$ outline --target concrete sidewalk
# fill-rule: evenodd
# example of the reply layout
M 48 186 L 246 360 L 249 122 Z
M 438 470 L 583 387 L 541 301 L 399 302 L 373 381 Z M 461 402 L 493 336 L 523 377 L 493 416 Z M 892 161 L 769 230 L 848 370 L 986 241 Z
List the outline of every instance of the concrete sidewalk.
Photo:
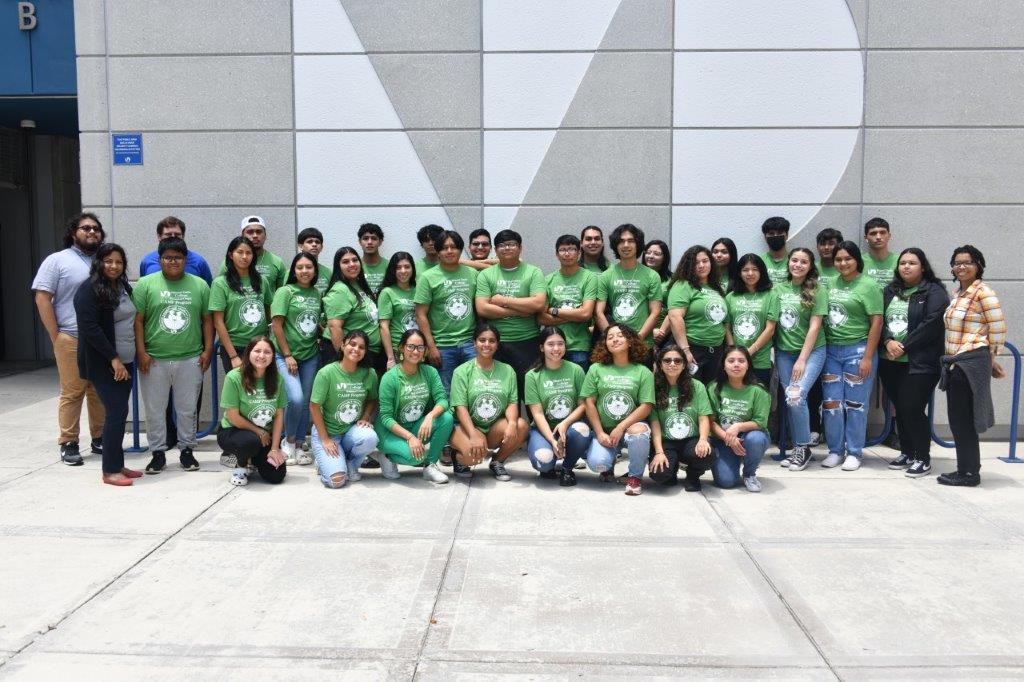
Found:
M 515 459 L 512 483 L 496 483 L 482 467 L 473 481 L 433 487 L 409 469 L 400 482 L 384 481 L 375 471 L 343 490 L 324 490 L 311 467 L 292 467 L 285 483 L 274 489 L 255 480 L 244 490 L 231 487 L 212 438 L 200 444 L 201 472 L 182 473 L 172 450 L 168 471 L 124 489 L 101 485 L 98 457 L 75 469 L 58 464 L 54 448 L 55 398 L 0 413 L 0 634 L 0 677 L 14 679 L 374 679 L 632 677 L 843 679 L 918 678 L 1021 678 L 1024 674 L 1024 466 L 996 461 L 1007 445 L 987 444 L 981 489 L 953 489 L 937 486 L 934 475 L 915 481 L 885 467 L 892 451 L 875 448 L 857 473 L 812 467 L 792 474 L 769 461 L 762 467 L 763 494 L 705 488 L 700 495 L 648 485 L 639 499 L 582 471 L 576 489 L 538 480 L 523 457 Z M 935 474 L 952 468 L 950 452 L 936 447 Z M 143 467 L 149 455 L 134 455 L 129 466 Z

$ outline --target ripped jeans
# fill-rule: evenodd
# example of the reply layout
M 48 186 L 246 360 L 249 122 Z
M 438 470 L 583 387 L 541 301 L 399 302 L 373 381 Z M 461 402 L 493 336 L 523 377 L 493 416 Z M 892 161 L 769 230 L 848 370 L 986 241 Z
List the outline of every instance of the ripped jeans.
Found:
M 823 395 L 822 407 L 824 430 L 829 453 L 841 455 L 845 454 L 862 457 L 866 436 L 868 405 L 872 384 L 878 369 L 878 354 L 874 355 L 870 375 L 863 380 L 859 374 L 859 366 L 865 352 L 865 342 L 848 345 L 827 345 L 825 364 L 821 375 Z
M 645 422 L 637 422 L 632 428 L 638 424 L 644 427 L 642 433 L 626 433 L 623 437 L 621 442 L 616 444 L 614 448 L 607 448 L 599 442 L 596 436 L 591 441 L 587 455 L 587 464 L 591 471 L 598 473 L 613 471 L 616 455 L 624 443 L 627 449 L 629 462 L 628 471 L 629 476 L 641 477 L 647 467 L 651 443 L 651 431 L 649 425 Z
M 578 421 L 568 426 L 563 467 L 571 470 L 579 459 L 585 458 L 592 439 L 592 432 L 588 424 L 582 421 Z M 527 448 L 529 459 L 534 469 L 541 473 L 553 471 L 556 466 L 556 459 L 551 442 L 546 439 L 537 428 L 531 428 Z
M 826 359 L 826 346 L 819 346 L 811 351 L 806 360 L 804 374 L 796 383 L 800 390 L 798 398 L 792 402 L 786 391 L 792 382 L 793 368 L 800 354 L 776 349 L 775 358 L 783 393 L 786 394 L 785 407 L 790 429 L 790 436 L 795 445 L 807 445 L 811 442 L 810 427 L 810 415 L 807 397 L 814 384 L 818 379 Z

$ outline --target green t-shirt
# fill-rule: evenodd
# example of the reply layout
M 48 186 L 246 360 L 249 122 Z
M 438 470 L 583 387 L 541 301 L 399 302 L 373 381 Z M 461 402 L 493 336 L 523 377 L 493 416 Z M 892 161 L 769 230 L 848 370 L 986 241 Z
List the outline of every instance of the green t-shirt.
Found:
M 908 319 L 909 299 L 912 294 L 917 291 L 918 286 L 907 288 L 903 293 L 904 298 L 894 295 L 885 311 L 885 326 L 889 337 L 901 343 L 905 340 L 908 333 Z M 896 362 L 908 362 L 908 354 L 904 352 L 900 357 L 896 358 Z
M 642 264 L 627 270 L 617 263 L 606 270 L 600 275 L 598 285 L 598 300 L 606 301 L 605 315 L 612 321 L 625 324 L 638 333 L 650 314 L 649 302 L 661 300 L 661 280 L 657 272 Z M 653 334 L 649 334 L 645 340 L 649 344 L 653 342 Z
M 828 313 L 828 301 L 827 286 L 820 281 L 815 293 L 813 306 L 804 306 L 801 295 L 801 287 L 790 282 L 784 282 L 773 287 L 779 299 L 779 320 L 776 327 L 775 344 L 779 350 L 791 353 L 800 353 L 809 330 L 811 317 L 816 316 L 825 317 Z M 813 348 L 817 348 L 825 344 L 825 333 L 820 329 Z
M 311 402 L 320 405 L 328 434 L 333 437 L 344 434 L 360 419 L 367 401 L 375 401 L 378 397 L 378 381 L 374 369 L 367 367 L 358 367 L 354 373 L 350 374 L 344 371 L 340 362 L 332 362 L 319 370 L 314 379 L 311 396 Z
M 382 256 L 376 265 L 370 265 L 363 261 L 363 271 L 369 287 L 373 291 L 375 295 L 379 293 L 384 276 L 388 266 L 389 261 Z
M 580 395 L 584 398 L 594 396 L 602 427 L 609 431 L 644 403 L 654 404 L 655 400 L 653 372 L 645 366 L 632 363 L 623 367 L 612 364 L 592 364 L 586 375 Z
M 681 412 L 678 408 L 678 386 L 670 386 L 666 408 L 655 408 L 652 412 L 652 420 L 660 423 L 662 431 L 662 438 L 669 440 L 681 440 L 699 436 L 699 422 L 701 416 L 711 416 L 713 412 L 708 396 L 706 388 L 702 382 L 694 378 L 692 382 L 692 398 Z
M 787 280 L 788 274 L 788 257 L 784 256 L 781 260 L 774 260 L 768 251 L 761 256 L 767 268 L 769 278 L 774 285 Z
M 389 324 L 390 337 L 392 348 L 397 349 L 401 337 L 406 330 L 418 328 L 415 314 L 414 289 L 403 289 L 396 285 L 381 290 L 378 296 L 378 316 L 381 321 L 387 320 Z
M 517 298 L 524 298 L 546 291 L 544 277 L 539 268 L 521 261 L 516 267 L 510 270 L 502 268 L 499 263 L 479 272 L 476 297 L 487 298 L 497 294 Z M 535 316 L 497 319 L 491 321 L 500 333 L 502 341 L 522 341 L 536 338 L 539 331 Z
M 351 291 L 346 283 L 340 281 L 335 283 L 325 296 L 323 300 L 324 308 L 324 314 L 328 322 L 333 319 L 341 319 L 346 333 L 353 330 L 360 330 L 367 334 L 369 341 L 369 351 L 380 352 L 382 347 L 381 342 L 377 303 L 363 291 L 359 291 L 358 297 Z M 330 340 L 331 336 L 329 328 L 324 328 L 323 338 Z
M 254 381 L 254 391 L 248 394 L 242 385 L 241 368 L 234 368 L 225 375 L 219 406 L 224 409 L 236 408 L 241 416 L 260 428 L 270 431 L 278 409 L 287 407 L 287 396 L 283 383 L 283 378 L 279 375 L 275 394 L 273 398 L 266 395 L 264 378 L 259 378 Z M 221 427 L 226 428 L 233 426 L 225 415 L 221 420 Z
M 212 283 L 209 300 L 209 311 L 222 311 L 225 325 L 232 344 L 240 352 L 253 337 L 268 334 L 268 321 L 266 317 L 266 310 L 272 303 L 273 293 L 269 285 L 261 282 L 261 293 L 254 292 L 249 277 L 240 278 L 241 288 L 244 293 L 240 294 L 230 288 L 225 276 L 218 276 Z
M 817 267 L 819 274 L 819 281 L 823 282 L 828 286 L 834 283 L 840 276 L 838 270 L 833 266 L 824 266 L 820 265 Z
M 898 254 L 894 253 L 890 253 L 887 257 L 881 260 L 877 260 L 867 252 L 863 254 L 863 262 L 864 266 L 862 274 L 875 281 L 881 291 L 893 280 L 898 261 Z
M 303 288 L 294 283 L 283 286 L 275 292 L 271 308 L 272 317 L 283 316 L 285 339 L 295 360 L 306 360 L 316 355 L 318 351 L 317 333 L 321 308 L 320 295 L 314 287 Z M 275 334 L 272 339 L 277 353 L 282 354 Z
M 580 264 L 582 268 L 595 274 L 595 275 L 599 275 L 607 269 L 608 267 L 602 268 L 599 263 L 592 261 L 588 261 L 582 260 Z
M 174 361 L 195 357 L 203 353 L 202 316 L 208 313 L 210 290 L 205 281 L 194 275 L 185 272 L 180 280 L 167 280 L 161 271 L 140 278 L 133 289 L 132 298 L 137 311 L 144 316 L 144 341 L 147 352 L 156 359 Z
M 688 342 L 705 346 L 718 346 L 723 343 L 725 336 L 724 323 L 728 317 L 728 307 L 726 301 L 717 291 L 706 285 L 697 290 L 687 281 L 680 280 L 675 282 L 670 288 L 668 296 L 668 309 L 686 308 L 684 319 Z
M 529 405 L 538 404 L 542 406 L 548 425 L 552 429 L 567 417 L 578 406 L 580 394 L 585 377 L 583 370 L 579 365 L 568 361 L 564 361 L 557 370 L 551 370 L 544 367 L 528 371 L 525 376 L 524 385 L 524 404 Z
M 289 266 L 284 263 L 280 257 L 264 249 L 257 259 L 255 267 L 260 274 L 262 279 L 262 283 L 269 283 L 272 294 L 277 289 L 285 285 L 288 276 Z M 226 275 L 226 263 L 222 263 L 218 275 Z
M 864 275 L 860 275 L 848 283 L 841 277 L 827 288 L 828 298 L 828 313 L 826 319 L 826 339 L 829 344 L 842 345 L 850 345 L 866 340 L 870 326 L 870 316 L 883 314 L 883 300 L 882 291 L 874 280 Z
M 381 379 L 379 393 L 379 416 L 376 423 L 377 433 L 382 436 L 392 433 L 391 429 L 396 423 L 411 431 L 414 424 L 438 404 L 448 409 L 449 401 L 438 372 L 434 367 L 426 364 L 420 364 L 416 373 L 410 376 L 398 365 L 387 371 Z
M 415 274 L 418 281 L 422 275 L 431 269 L 439 265 L 439 261 L 432 263 L 428 262 L 424 257 L 416 261 L 415 266 Z
M 463 406 L 467 408 L 474 424 L 481 432 L 486 433 L 494 422 L 503 417 L 508 406 L 518 401 L 518 393 L 515 373 L 511 365 L 495 360 L 490 371 L 485 371 L 479 367 L 475 359 L 466 362 L 455 369 L 451 384 L 451 407 Z
M 774 288 L 763 292 L 737 294 L 733 293 L 727 294 L 726 299 L 734 342 L 748 349 L 764 331 L 768 321 L 778 322 L 780 309 L 778 296 Z M 757 369 L 767 369 L 771 367 L 771 343 L 767 343 L 753 355 L 753 366 Z
M 433 268 L 418 276 L 413 302 L 429 306 L 427 317 L 435 343 L 439 347 L 445 348 L 459 345 L 471 339 L 476 321 L 474 309 L 474 299 L 476 295 L 478 276 L 477 271 L 460 263 L 452 272 L 441 267 Z
M 722 387 L 721 396 L 717 396 L 717 382 L 712 382 L 708 387 L 709 399 L 718 424 L 724 429 L 734 424 L 750 421 L 756 422 L 759 428 L 767 430 L 768 416 L 770 411 L 771 399 L 767 391 L 759 385 L 744 386 L 740 389 L 735 389 L 727 384 Z
M 317 278 L 314 285 L 321 297 L 325 295 L 328 289 L 332 273 L 330 268 L 322 264 L 318 263 Z
M 569 308 L 581 308 L 584 302 L 597 300 L 597 275 L 583 268 L 579 268 L 571 277 L 565 277 L 560 270 L 548 275 L 545 282 L 548 307 Z M 572 351 L 590 351 L 591 339 L 588 322 L 565 322 L 559 326 L 566 336 L 566 349 Z

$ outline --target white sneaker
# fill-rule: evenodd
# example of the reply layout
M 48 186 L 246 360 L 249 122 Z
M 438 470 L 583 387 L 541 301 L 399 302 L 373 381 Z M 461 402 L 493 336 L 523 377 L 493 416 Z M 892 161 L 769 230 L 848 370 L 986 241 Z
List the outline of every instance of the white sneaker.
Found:
M 382 454 L 382 455 L 379 459 L 381 473 L 384 478 L 390 480 L 396 480 L 402 477 L 399 472 L 395 463 L 390 460 L 387 456 Z
M 309 465 L 314 461 L 314 458 L 308 453 L 300 449 L 296 451 L 295 455 L 295 459 L 297 464 L 302 466 Z
M 751 476 L 743 478 L 744 484 L 748 492 L 755 493 L 761 492 L 762 488 L 761 484 L 756 476 Z
M 296 448 L 294 443 L 287 441 L 287 439 L 282 439 L 281 446 L 281 450 L 285 457 L 285 465 L 293 466 L 297 464 L 296 455 Z
M 358 467 L 354 467 L 351 463 L 347 463 L 347 476 L 348 480 L 352 482 L 356 482 L 360 481 L 362 477 L 360 472 L 358 471 Z
M 854 471 L 860 468 L 861 464 L 861 458 L 857 457 L 853 455 L 847 455 L 842 465 L 842 470 L 847 471 Z
M 441 471 L 435 462 L 424 467 L 422 474 L 423 478 L 428 481 L 435 484 L 444 484 L 449 482 L 449 479 L 447 475 Z
M 239 487 L 247 485 L 248 481 L 247 469 L 236 468 L 229 480 L 230 484 L 234 486 L 239 486 Z
M 821 466 L 825 468 L 832 468 L 838 466 L 843 463 L 843 459 L 842 455 L 835 453 L 829 453 L 827 457 L 822 461 Z
M 792 461 L 792 455 L 789 455 L 779 463 L 781 467 L 788 468 L 790 465 Z
M 821 443 L 821 433 L 814 431 L 810 431 L 810 441 L 808 444 L 809 446 L 820 445 Z

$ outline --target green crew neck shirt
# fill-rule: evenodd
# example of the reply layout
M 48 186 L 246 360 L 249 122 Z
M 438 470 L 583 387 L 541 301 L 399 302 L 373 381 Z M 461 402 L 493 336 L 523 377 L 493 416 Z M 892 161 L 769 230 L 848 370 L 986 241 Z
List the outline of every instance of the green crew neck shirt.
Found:
M 603 272 L 599 277 L 597 300 L 606 302 L 605 314 L 612 322 L 625 324 L 638 333 L 650 314 L 649 302 L 661 300 L 661 280 L 657 272 L 639 262 L 633 269 L 626 269 L 617 263 Z M 644 341 L 649 345 L 653 342 L 653 333 L 649 333 Z
M 654 405 L 655 401 L 653 372 L 643 365 L 631 363 L 622 367 L 612 364 L 594 364 L 588 369 L 580 395 L 584 398 L 594 396 L 602 427 L 609 431 L 644 403 Z
M 585 260 L 580 262 L 581 268 L 582 268 L 595 274 L 595 275 L 599 275 L 605 271 L 608 267 L 602 268 L 598 262 L 592 261 L 587 261 Z
M 727 293 L 726 300 L 734 342 L 748 349 L 764 331 L 768 321 L 778 322 L 780 309 L 778 296 L 774 288 L 763 292 L 745 293 Z M 771 365 L 771 343 L 769 342 L 755 353 L 752 359 L 754 369 L 769 369 Z
M 225 376 L 219 404 L 225 411 L 229 408 L 236 408 L 240 415 L 261 429 L 270 431 L 278 409 L 284 409 L 287 405 L 287 396 L 283 383 L 283 378 L 279 376 L 274 397 L 267 397 L 264 378 L 255 378 L 253 393 L 247 393 L 242 383 L 241 368 L 233 368 Z M 220 422 L 221 427 L 228 428 L 233 426 L 225 415 Z
M 362 266 L 364 275 L 371 290 L 376 296 L 379 292 L 388 266 L 389 261 L 381 256 L 379 262 L 375 265 L 368 264 L 364 261 Z
M 329 283 L 332 273 L 331 269 L 324 265 L 318 263 L 317 273 L 317 278 L 314 285 L 321 297 L 325 295 L 329 287 Z
M 324 313 L 327 320 L 342 319 L 345 332 L 356 330 L 365 332 L 369 339 L 369 351 L 380 352 L 382 348 L 380 333 L 377 304 L 370 296 L 360 290 L 358 296 L 351 291 L 345 282 L 336 282 L 324 297 Z M 329 328 L 324 328 L 323 338 L 330 340 L 331 336 Z
M 334 437 L 344 434 L 359 420 L 368 401 L 375 401 L 378 397 L 378 383 L 375 371 L 368 367 L 357 367 L 356 371 L 350 374 L 343 369 L 340 362 L 332 362 L 319 370 L 314 379 L 311 396 L 311 402 L 320 405 L 328 435 Z
M 491 370 L 487 371 L 480 368 L 474 359 L 465 362 L 454 370 L 451 386 L 451 403 L 453 407 L 464 406 L 468 410 L 474 425 L 483 433 L 487 433 L 489 429 L 496 421 L 504 416 L 507 407 L 518 402 L 518 393 L 515 372 L 511 366 L 499 361 L 494 361 Z
M 849 283 L 841 277 L 827 289 L 828 297 L 828 313 L 826 317 L 826 339 L 829 344 L 842 345 L 849 345 L 866 341 L 870 327 L 870 316 L 883 314 L 883 302 L 882 291 L 874 280 L 864 275 L 859 275 Z
M 540 269 L 533 265 L 521 261 L 515 268 L 505 269 L 499 264 L 491 266 L 480 272 L 477 281 L 476 297 L 489 298 L 494 295 L 502 295 L 517 298 L 524 298 L 540 293 L 545 293 L 545 281 Z M 520 316 L 490 320 L 500 333 L 502 341 L 523 341 L 536 338 L 539 332 L 535 316 L 525 317 Z
M 378 314 L 381 321 L 387 320 L 389 324 L 389 332 L 392 348 L 397 349 L 402 335 L 406 330 L 418 328 L 415 316 L 415 306 L 413 298 L 415 292 L 413 288 L 403 289 L 395 284 L 381 290 L 378 297 Z
M 723 323 L 728 319 L 728 307 L 726 301 L 718 292 L 706 284 L 697 290 L 687 281 L 676 281 L 671 287 L 668 294 L 669 310 L 685 308 L 684 320 L 688 342 L 704 346 L 720 346 L 725 338 L 725 329 Z
M 773 284 L 777 284 L 786 281 L 788 277 L 788 257 L 784 256 L 779 260 L 775 260 L 769 252 L 765 252 L 762 257 L 767 269 L 769 277 Z
M 827 286 L 820 281 L 816 289 L 812 306 L 804 305 L 801 286 L 787 281 L 772 288 L 777 292 L 779 303 L 779 320 L 776 328 L 775 343 L 778 350 L 793 353 L 800 353 L 809 330 L 812 316 L 820 316 L 824 318 L 828 313 L 828 301 Z M 813 348 L 822 347 L 826 342 L 824 329 L 820 329 Z
M 465 265 L 459 264 L 452 272 L 442 267 L 432 268 L 422 275 L 418 274 L 416 288 L 413 299 L 415 305 L 428 305 L 427 317 L 436 346 L 443 348 L 453 347 L 471 340 L 476 321 L 474 301 L 477 289 L 478 275 L 477 271 Z
M 834 283 L 840 276 L 838 270 L 833 266 L 818 266 L 819 280 L 823 282 L 828 286 Z
M 678 387 L 674 385 L 669 388 L 667 404 L 664 408 L 655 408 L 652 412 L 652 421 L 657 421 L 661 426 L 663 440 L 674 440 L 678 441 L 699 436 L 699 424 L 701 416 L 711 416 L 713 412 L 708 396 L 706 388 L 702 382 L 694 378 L 692 382 L 692 395 L 691 399 L 682 410 L 678 410 Z
M 147 353 L 159 360 L 176 361 L 199 356 L 203 351 L 202 316 L 208 313 L 210 290 L 203 279 L 185 272 L 179 280 L 167 280 L 161 272 L 155 272 L 138 280 L 132 292 L 132 299 L 137 311 L 144 316 L 144 342 Z
M 579 309 L 586 301 L 593 301 L 597 299 L 598 277 L 593 273 L 581 267 L 571 276 L 567 277 L 559 270 L 548 275 L 545 282 L 547 294 L 547 307 Z M 590 322 L 565 322 L 558 326 L 565 334 L 567 351 L 589 351 L 591 346 Z
M 768 417 L 771 404 L 771 398 L 767 391 L 759 385 L 750 385 L 737 389 L 728 384 L 723 385 L 720 397 L 717 391 L 717 382 L 712 382 L 707 388 L 712 409 L 716 416 L 717 423 L 724 429 L 734 424 L 751 421 L 756 422 L 760 429 L 767 430 Z
M 283 286 L 275 292 L 271 308 L 271 317 L 283 317 L 284 335 L 292 355 L 297 361 L 306 360 L 316 355 L 318 351 L 317 334 L 321 309 L 321 301 L 318 291 L 313 287 L 303 288 L 294 283 Z M 275 349 L 279 354 L 283 354 L 280 348 L 275 334 L 272 338 Z
M 224 275 L 214 279 L 210 292 L 209 303 L 210 312 L 219 311 L 223 313 L 224 323 L 232 344 L 239 353 L 254 337 L 268 334 L 268 323 L 266 311 L 274 300 L 270 285 L 262 284 L 260 293 L 254 291 L 249 277 L 240 278 L 241 289 L 243 293 L 239 294 L 230 288 Z
M 889 253 L 887 257 L 878 261 L 868 252 L 863 254 L 863 261 L 864 265 L 863 274 L 874 281 L 878 286 L 881 291 L 893 280 L 898 262 L 898 254 L 894 253 Z
M 561 366 L 554 371 L 545 367 L 529 370 L 524 377 L 524 402 L 527 406 L 537 404 L 542 407 L 548 426 L 552 429 L 569 416 L 579 403 L 580 394 L 585 378 L 585 374 L 580 366 L 568 361 L 563 361 Z
M 415 264 L 415 273 L 417 281 L 421 278 L 423 274 L 439 265 L 439 260 L 432 263 L 426 260 L 426 258 L 419 258 Z

